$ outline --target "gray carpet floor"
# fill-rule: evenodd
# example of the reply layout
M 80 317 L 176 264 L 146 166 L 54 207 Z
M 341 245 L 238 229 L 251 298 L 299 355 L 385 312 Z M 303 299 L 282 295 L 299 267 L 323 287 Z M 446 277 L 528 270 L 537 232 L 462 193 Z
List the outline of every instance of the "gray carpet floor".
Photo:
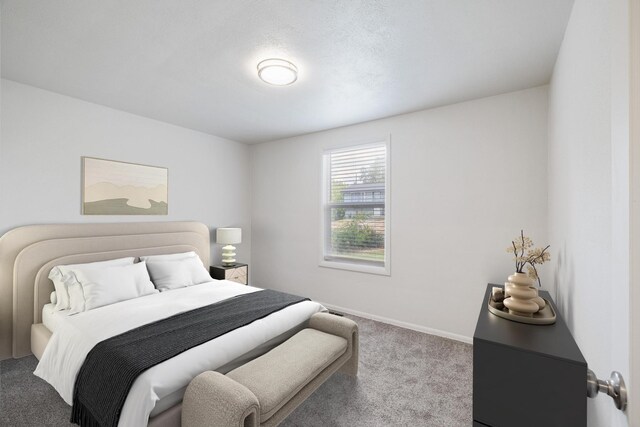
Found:
M 360 364 L 357 380 L 341 374 L 335 374 L 281 424 L 282 427 L 350 426 L 470 426 L 472 422 L 472 349 L 470 345 L 349 315 L 360 325 Z M 37 364 L 34 356 L 0 362 L 0 426 L 69 426 L 70 409 L 52 387 L 32 374 Z

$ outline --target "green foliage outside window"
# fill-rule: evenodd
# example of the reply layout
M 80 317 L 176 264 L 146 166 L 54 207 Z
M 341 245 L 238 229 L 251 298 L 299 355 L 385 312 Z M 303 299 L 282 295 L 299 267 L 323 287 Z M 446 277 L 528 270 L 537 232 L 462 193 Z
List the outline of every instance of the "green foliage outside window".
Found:
M 348 186 L 344 182 L 336 181 L 334 180 L 331 185 L 331 202 L 344 202 L 344 189 Z M 345 215 L 345 208 L 337 208 L 334 213 L 332 220 L 340 220 L 344 219 Z
M 368 248 L 379 248 L 384 246 L 384 234 L 378 232 L 367 222 L 370 216 L 363 214 L 356 214 L 354 217 L 342 223 L 339 227 L 333 234 L 333 244 L 334 248 L 341 252 L 351 252 Z

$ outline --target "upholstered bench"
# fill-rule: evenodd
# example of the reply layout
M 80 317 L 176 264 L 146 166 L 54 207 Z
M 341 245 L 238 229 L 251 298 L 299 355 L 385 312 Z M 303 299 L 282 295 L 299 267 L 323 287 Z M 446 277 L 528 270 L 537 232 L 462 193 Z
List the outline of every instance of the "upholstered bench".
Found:
M 192 380 L 185 393 L 182 409 L 182 427 L 224 426 L 235 427 L 275 427 L 337 370 L 356 377 L 358 366 L 358 327 L 352 320 L 326 313 L 317 313 L 309 320 L 309 326 L 269 352 L 224 375 L 217 372 L 204 372 Z

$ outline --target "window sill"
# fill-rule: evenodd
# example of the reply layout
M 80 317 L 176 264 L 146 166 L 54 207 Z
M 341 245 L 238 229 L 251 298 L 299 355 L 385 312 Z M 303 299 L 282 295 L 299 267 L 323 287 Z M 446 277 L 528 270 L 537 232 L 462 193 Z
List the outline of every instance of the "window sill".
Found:
M 332 261 L 322 260 L 318 263 L 320 267 L 330 268 L 372 274 L 390 276 L 390 269 L 388 265 L 384 266 L 377 266 L 360 264 L 341 261 Z

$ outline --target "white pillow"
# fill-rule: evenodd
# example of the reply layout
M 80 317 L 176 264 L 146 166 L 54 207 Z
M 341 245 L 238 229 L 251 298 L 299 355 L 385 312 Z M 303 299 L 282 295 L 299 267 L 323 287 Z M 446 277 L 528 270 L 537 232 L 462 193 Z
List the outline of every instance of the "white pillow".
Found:
M 55 306 L 57 302 L 57 295 L 55 291 L 52 291 L 50 295 L 50 303 L 54 305 Z
M 152 280 L 156 288 L 162 292 L 167 290 L 185 287 L 208 282 L 213 280 L 199 258 L 197 256 L 188 258 L 168 261 L 155 261 L 151 260 L 147 261 L 147 267 Z
M 69 272 L 81 269 L 100 269 L 108 267 L 133 264 L 135 258 L 131 257 L 127 258 L 123 258 L 105 261 L 81 264 L 63 265 L 53 267 L 49 274 L 49 279 L 53 282 L 56 293 L 57 301 L 55 305 L 55 310 L 59 311 L 62 310 L 69 309 L 71 305 L 67 282 L 69 279 Z
M 75 314 L 80 312 L 85 311 L 85 303 L 84 292 L 81 284 L 76 278 L 76 274 L 72 272 L 68 278 L 67 285 L 67 289 L 69 294 L 70 302 L 70 308 L 67 312 L 67 315 Z
M 141 261 L 152 261 L 156 262 L 163 261 L 170 261 L 181 260 L 189 258 L 194 258 L 198 256 L 194 251 L 189 252 L 157 255 L 141 256 L 139 257 Z
M 88 310 L 122 301 L 131 299 L 158 292 L 154 287 L 147 270 L 145 261 L 139 263 L 125 266 L 116 266 L 98 270 L 94 269 L 78 270 L 73 273 L 77 282 L 70 287 L 74 296 L 80 287 L 83 297 L 82 301 L 74 298 L 74 303 L 71 308 L 71 314 Z

